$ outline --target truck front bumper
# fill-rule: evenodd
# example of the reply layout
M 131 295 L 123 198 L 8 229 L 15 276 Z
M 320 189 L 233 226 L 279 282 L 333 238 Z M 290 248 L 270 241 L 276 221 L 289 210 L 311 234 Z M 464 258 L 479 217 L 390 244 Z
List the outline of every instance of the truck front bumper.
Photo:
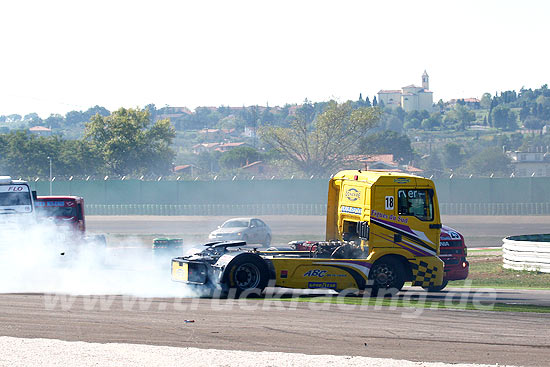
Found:
M 454 280 L 463 280 L 467 278 L 469 273 L 469 262 L 466 260 L 461 260 L 458 264 L 450 265 L 445 265 L 445 272 L 444 279 L 449 281 Z
M 178 258 L 173 258 L 171 264 L 171 276 L 173 281 L 181 282 L 189 284 L 200 284 L 198 285 L 206 284 L 208 280 L 208 266 L 206 263 L 199 261 L 195 261 Z

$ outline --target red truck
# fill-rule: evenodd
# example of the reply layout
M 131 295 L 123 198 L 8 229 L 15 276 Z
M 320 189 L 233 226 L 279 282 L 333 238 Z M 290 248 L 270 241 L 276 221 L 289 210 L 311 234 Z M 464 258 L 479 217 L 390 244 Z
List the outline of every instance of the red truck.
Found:
M 449 281 L 454 280 L 462 280 L 467 278 L 469 271 L 469 263 L 466 259 L 467 255 L 467 248 L 465 244 L 464 237 L 457 231 L 450 227 L 443 225 L 441 229 L 440 240 L 440 253 L 439 257 L 444 261 L 445 265 L 444 270 L 445 274 L 443 283 L 440 287 L 428 288 L 429 291 L 439 291 L 446 287 Z
M 86 229 L 84 207 L 84 198 L 77 196 L 38 196 L 34 203 L 35 203 L 35 209 L 38 215 L 53 219 L 58 225 L 65 225 L 84 236 Z

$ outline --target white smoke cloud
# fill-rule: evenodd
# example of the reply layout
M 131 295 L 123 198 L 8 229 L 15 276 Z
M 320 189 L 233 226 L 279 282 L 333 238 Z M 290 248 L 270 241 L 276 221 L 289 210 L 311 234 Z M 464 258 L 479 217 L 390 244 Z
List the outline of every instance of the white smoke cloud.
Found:
M 84 241 L 66 227 L 57 226 L 53 221 L 7 215 L 0 219 L 0 286 L 0 293 L 59 293 L 75 295 L 129 295 L 139 297 L 188 297 L 198 295 L 192 289 L 181 283 L 172 282 L 170 276 L 170 260 L 172 256 L 178 256 L 189 249 L 180 250 L 180 254 L 175 253 L 154 255 L 150 246 L 144 248 L 137 239 L 127 238 L 113 247 L 92 239 Z

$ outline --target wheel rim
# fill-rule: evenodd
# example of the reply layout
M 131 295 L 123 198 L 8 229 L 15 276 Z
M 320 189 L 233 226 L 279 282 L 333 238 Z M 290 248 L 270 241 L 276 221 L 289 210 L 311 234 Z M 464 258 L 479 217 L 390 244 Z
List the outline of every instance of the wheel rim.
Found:
M 373 271 L 373 278 L 377 286 L 385 288 L 390 288 L 395 284 L 396 276 L 395 271 L 392 266 L 385 263 L 377 265 Z
M 246 289 L 255 288 L 259 285 L 260 279 L 260 271 L 256 265 L 247 263 L 248 264 L 243 264 L 239 266 L 235 269 L 235 273 L 234 277 L 236 286 L 241 289 Z

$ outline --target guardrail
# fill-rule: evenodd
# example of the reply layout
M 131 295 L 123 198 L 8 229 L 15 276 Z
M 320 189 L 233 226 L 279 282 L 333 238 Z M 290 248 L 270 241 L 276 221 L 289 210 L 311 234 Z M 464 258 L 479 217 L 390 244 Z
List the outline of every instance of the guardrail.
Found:
M 440 209 L 442 214 L 449 215 L 550 215 L 550 203 L 440 203 Z
M 509 269 L 518 270 L 537 271 L 546 273 L 550 273 L 550 234 L 535 234 L 533 235 L 527 235 L 511 236 L 503 239 L 503 267 Z
M 326 215 L 326 204 L 246 204 L 242 205 L 222 204 L 169 205 L 153 204 L 121 204 L 117 205 L 87 204 L 86 211 L 88 215 L 165 215 L 169 216 L 178 215 Z M 550 203 L 442 203 L 440 206 L 441 214 L 448 215 L 550 215 Z

